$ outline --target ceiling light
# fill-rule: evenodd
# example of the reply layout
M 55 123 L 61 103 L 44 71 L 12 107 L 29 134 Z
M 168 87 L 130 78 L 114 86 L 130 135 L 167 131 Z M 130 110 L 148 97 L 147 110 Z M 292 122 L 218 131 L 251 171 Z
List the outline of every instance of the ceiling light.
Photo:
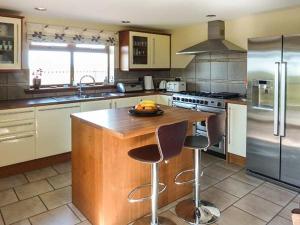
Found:
M 128 20 L 122 20 L 121 23 L 125 24 L 129 24 L 131 22 Z
M 34 9 L 38 11 L 47 11 L 47 8 L 41 7 L 35 7 Z
M 213 18 L 217 16 L 214 14 L 209 14 L 205 16 L 208 18 Z

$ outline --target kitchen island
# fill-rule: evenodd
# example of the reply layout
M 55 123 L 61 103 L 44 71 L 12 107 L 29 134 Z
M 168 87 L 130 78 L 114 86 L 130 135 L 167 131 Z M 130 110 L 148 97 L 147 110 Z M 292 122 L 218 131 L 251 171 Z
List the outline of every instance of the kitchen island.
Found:
M 193 123 L 197 121 L 202 121 L 212 114 L 192 111 L 184 109 L 161 106 L 165 113 L 161 116 L 153 117 L 133 117 L 128 114 L 128 108 L 111 109 L 80 113 L 76 113 L 71 116 L 72 120 L 72 196 L 74 205 L 84 214 L 93 225 L 124 225 L 150 212 L 150 201 L 146 201 L 141 203 L 128 203 L 127 196 L 130 191 L 141 184 L 150 183 L 150 165 L 141 163 L 130 158 L 127 153 L 130 149 L 149 144 L 156 143 L 155 134 L 156 128 L 162 125 L 181 121 L 184 120 L 189 120 L 189 133 L 192 134 Z M 193 167 L 193 155 L 191 150 L 182 151 L 180 156 L 170 160 L 167 164 L 161 163 L 159 172 L 160 176 L 160 181 L 167 184 L 167 190 L 159 196 L 159 206 L 161 207 L 170 203 L 192 191 L 192 185 L 178 186 L 174 184 L 174 179 L 176 174 L 181 171 Z

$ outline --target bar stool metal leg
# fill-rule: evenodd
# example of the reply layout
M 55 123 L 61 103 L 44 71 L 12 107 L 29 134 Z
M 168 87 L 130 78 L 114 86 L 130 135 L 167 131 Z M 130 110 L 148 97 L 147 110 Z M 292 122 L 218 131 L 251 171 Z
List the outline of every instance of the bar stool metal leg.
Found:
M 151 193 L 151 216 L 147 216 L 140 219 L 136 221 L 133 225 L 176 225 L 174 222 L 165 217 L 159 216 L 158 215 L 158 205 L 159 185 L 159 171 L 158 163 L 154 163 L 152 164 L 151 165 L 151 182 L 152 186 Z
M 184 200 L 178 204 L 175 209 L 177 216 L 183 219 L 190 224 L 196 225 L 205 224 L 211 224 L 216 222 L 220 216 L 220 212 L 218 208 L 213 204 L 209 202 L 201 200 L 200 195 L 200 189 L 201 167 L 201 149 L 195 149 L 194 152 L 195 175 L 195 179 L 194 198 L 190 199 Z

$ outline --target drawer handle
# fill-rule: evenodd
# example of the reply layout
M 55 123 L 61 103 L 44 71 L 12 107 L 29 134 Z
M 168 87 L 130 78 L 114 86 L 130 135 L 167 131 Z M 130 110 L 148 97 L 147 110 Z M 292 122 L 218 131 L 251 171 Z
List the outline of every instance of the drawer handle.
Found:
M 75 106 L 61 107 L 53 108 L 43 109 L 39 109 L 39 111 L 49 111 L 54 110 L 65 109 L 78 108 L 81 106 L 77 105 L 79 106 Z
M 27 111 L 16 112 L 4 113 L 0 113 L 0 115 L 12 115 L 17 114 L 28 113 L 32 113 L 35 111 L 31 110 L 27 110 Z
M 15 140 L 27 138 L 35 136 L 32 134 L 30 135 L 16 136 L 14 136 L 6 138 L 0 139 L 0 143 L 3 142 L 5 142 Z
M 0 128 L 9 128 L 13 127 L 26 126 L 33 125 L 33 123 L 23 123 L 21 124 L 9 125 L 1 127 Z

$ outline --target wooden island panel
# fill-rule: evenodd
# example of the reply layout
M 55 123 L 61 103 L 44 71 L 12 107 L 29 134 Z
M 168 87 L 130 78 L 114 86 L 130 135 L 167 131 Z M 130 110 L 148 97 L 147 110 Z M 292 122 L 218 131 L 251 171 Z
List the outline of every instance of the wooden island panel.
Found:
M 139 162 L 128 157 L 127 153 L 130 149 L 149 144 L 156 143 L 154 132 L 158 126 L 172 122 L 184 120 L 189 120 L 189 133 L 192 133 L 192 122 L 206 119 L 211 114 L 205 113 L 194 112 L 187 110 L 164 107 L 165 115 L 160 117 L 140 118 L 128 116 L 128 109 L 103 110 L 94 112 L 74 114 L 72 118 L 72 192 L 73 202 L 78 208 L 90 221 L 94 225 L 124 225 L 145 215 L 150 212 L 150 201 L 146 201 L 141 203 L 128 203 L 127 198 L 129 192 L 137 186 L 150 182 L 150 165 Z M 170 160 L 167 164 L 163 163 L 160 164 L 160 181 L 168 185 L 167 190 L 159 196 L 159 207 L 164 206 L 191 192 L 193 187 L 189 185 L 178 186 L 174 184 L 174 179 L 177 173 L 183 170 L 193 167 L 193 152 L 190 150 L 183 150 L 180 156 Z M 112 123 L 105 121 L 94 123 L 100 119 L 95 117 L 111 114 L 101 119 L 111 119 Z M 142 125 L 143 120 L 145 125 Z

